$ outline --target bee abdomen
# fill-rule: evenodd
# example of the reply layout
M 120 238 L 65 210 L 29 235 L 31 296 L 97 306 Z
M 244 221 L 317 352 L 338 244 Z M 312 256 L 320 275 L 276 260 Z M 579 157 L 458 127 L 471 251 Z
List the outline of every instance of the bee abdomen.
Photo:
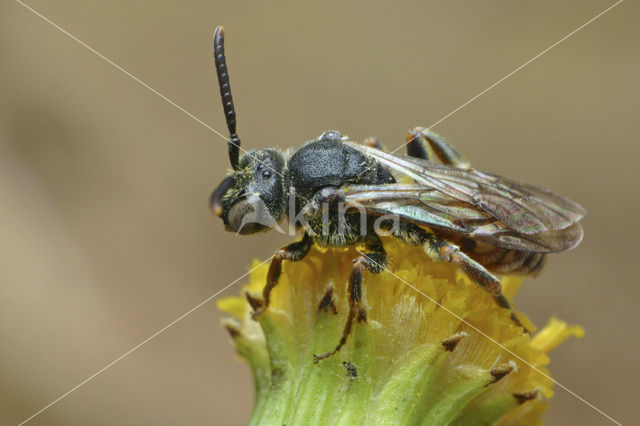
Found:
M 483 264 L 492 272 L 503 274 L 526 275 L 531 274 L 540 269 L 543 264 L 545 255 L 542 253 L 514 250 L 507 250 L 507 252 L 501 259 L 490 264 Z
M 475 260 L 483 265 L 490 271 L 496 273 L 503 274 L 526 275 L 534 273 L 540 270 L 544 263 L 545 255 L 542 253 L 509 249 L 494 246 L 468 239 L 463 239 L 460 243 L 460 248 Z

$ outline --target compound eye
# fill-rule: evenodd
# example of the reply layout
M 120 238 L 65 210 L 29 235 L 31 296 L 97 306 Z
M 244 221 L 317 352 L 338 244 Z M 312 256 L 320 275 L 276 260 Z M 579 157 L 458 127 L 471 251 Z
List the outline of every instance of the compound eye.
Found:
M 262 177 L 266 179 L 270 178 L 272 175 L 271 171 L 269 170 L 264 170 L 262 173 Z

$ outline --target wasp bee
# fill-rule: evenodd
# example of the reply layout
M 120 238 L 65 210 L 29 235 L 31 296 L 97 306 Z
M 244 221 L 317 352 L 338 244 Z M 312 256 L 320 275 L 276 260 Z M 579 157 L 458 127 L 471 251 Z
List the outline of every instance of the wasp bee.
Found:
M 222 101 L 230 137 L 228 147 L 232 171 L 211 195 L 210 204 L 214 213 L 222 218 L 226 229 L 243 235 L 265 231 L 275 227 L 287 216 L 303 234 L 301 239 L 277 251 L 271 262 L 261 300 L 250 299 L 255 316 L 269 307 L 271 292 L 278 283 L 283 261 L 300 262 L 314 244 L 327 247 L 345 247 L 355 245 L 362 248 L 361 255 L 354 260 L 348 283 L 349 311 L 342 337 L 333 350 L 315 357 L 316 361 L 335 355 L 346 342 L 355 321 L 366 321 L 366 312 L 361 303 L 363 272 L 380 273 L 389 263 L 379 235 L 391 235 L 409 244 L 423 247 L 426 254 L 434 260 L 453 263 L 494 298 L 499 307 L 512 309 L 501 290 L 501 283 L 496 274 L 532 274 L 541 269 L 546 254 L 572 249 L 580 243 L 583 233 L 579 221 L 585 214 L 584 209 L 574 202 L 536 186 L 476 170 L 444 139 L 427 129 L 416 128 L 407 134 L 407 156 L 385 152 L 375 138 L 371 138 L 359 145 L 332 129 L 293 152 L 285 152 L 275 149 L 256 149 L 239 156 L 240 140 L 236 132 L 236 116 L 224 51 L 224 30 L 219 26 L 214 33 L 214 56 Z M 512 319 L 520 325 L 513 312 Z M 434 155 L 441 163 L 433 162 Z

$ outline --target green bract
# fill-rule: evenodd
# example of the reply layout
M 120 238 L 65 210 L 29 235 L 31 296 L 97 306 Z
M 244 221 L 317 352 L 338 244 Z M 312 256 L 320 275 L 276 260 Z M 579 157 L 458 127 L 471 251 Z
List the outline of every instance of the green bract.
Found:
M 225 325 L 233 337 L 238 353 L 250 363 L 255 383 L 255 404 L 249 424 L 259 425 L 336 424 L 352 425 L 403 424 L 443 425 L 532 424 L 541 423 L 540 415 L 547 407 L 546 400 L 552 396 L 552 381 L 545 367 L 550 361 L 546 353 L 570 335 L 582 336 L 583 330 L 554 319 L 531 338 L 512 322 L 509 311 L 496 306 L 492 298 L 451 265 L 426 261 L 422 249 L 386 241 L 393 273 L 365 274 L 363 283 L 367 320 L 357 323 L 343 350 L 323 361 L 314 364 L 313 355 L 332 349 L 341 337 L 348 306 L 345 294 L 346 281 L 356 252 L 352 250 L 313 250 L 302 262 L 285 264 L 279 286 L 272 293 L 271 306 L 253 321 L 249 303 L 240 296 L 219 301 L 219 307 L 236 318 L 225 321 Z M 260 297 L 267 270 L 266 265 L 255 270 L 245 291 L 252 297 Z M 504 278 L 504 293 L 512 299 L 522 279 Z M 320 302 L 329 293 L 337 312 L 330 305 L 319 310 Z

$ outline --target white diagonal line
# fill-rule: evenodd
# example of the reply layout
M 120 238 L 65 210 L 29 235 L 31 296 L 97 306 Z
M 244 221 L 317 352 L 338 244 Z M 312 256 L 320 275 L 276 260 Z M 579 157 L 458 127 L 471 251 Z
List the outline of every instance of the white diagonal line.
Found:
M 618 0 L 618 1 L 574 30 L 521 65 L 464 103 L 451 111 L 443 117 L 426 128 L 411 139 L 390 152 L 393 154 L 421 135 L 428 130 L 429 130 L 459 111 L 516 73 L 552 49 L 608 12 L 624 1 L 625 0 Z
M 160 97 L 202 125 L 229 142 L 228 138 L 194 115 L 149 85 L 114 62 L 96 50 L 44 16 L 20 0 L 15 0 L 20 4 L 50 24 L 81 45 L 86 48 L 99 57 L 113 66 L 126 75 L 134 80 L 147 89 Z
M 369 257 L 364 253 L 358 250 L 359 253 L 367 258 L 370 262 L 374 263 L 414 290 L 428 299 L 439 307 L 446 311 L 481 335 L 489 340 L 519 360 L 575 397 L 617 425 L 622 426 L 622 424 L 611 417 L 591 403 L 586 400 L 544 372 L 528 362 L 524 359 L 485 333 L 481 330 L 458 315 L 405 280 L 394 273 L 385 266 L 380 264 L 373 259 Z
M 120 361 L 160 334 L 180 321 L 236 283 L 263 265 L 271 260 L 274 256 L 271 257 L 264 261 L 241 276 L 220 290 L 213 294 L 197 305 L 193 307 L 177 318 L 157 331 L 153 334 L 136 345 L 90 376 L 51 402 L 29 417 L 21 422 L 19 426 L 23 425 L 49 408 L 58 402 Z
M 189 310 L 175 320 L 165 326 L 102 368 L 20 423 L 21 426 L 52 406 L 145 344 L 208 302 L 262 265 L 271 260 L 269 258 L 234 281 Z M 102 59 L 114 66 L 120 71 L 169 103 L 214 133 L 228 141 L 228 138 L 200 119 L 140 79 L 106 57 L 20 0 L 15 0 L 20 4 Z M 425 131 L 437 125 L 468 105 L 540 57 L 624 1 L 620 0 L 573 31 L 485 89 L 428 127 Z M 621 424 L 584 399 L 507 348 L 418 289 L 380 264 L 380 266 L 413 289 L 424 296 L 503 349 L 586 404 L 616 424 Z M 411 141 L 408 141 L 391 152 L 394 153 Z M 281 175 L 278 171 L 271 169 L 276 173 Z M 243 152 L 248 152 L 240 147 Z
M 52 21 L 20 0 L 15 0 L 21 5 L 51 25 L 96 55 L 116 68 L 124 74 L 137 82 L 141 85 L 167 102 L 200 124 L 224 139 L 228 142 L 231 140 L 221 133 L 178 104 L 149 85 L 111 60 Z M 243 152 L 250 155 L 259 162 L 279 175 L 283 177 L 281 173 L 263 162 L 240 146 L 239 149 Z
M 571 32 L 524 63 L 517 68 L 494 83 L 467 101 L 450 112 L 440 119 L 429 126 L 424 130 L 402 145 L 390 152 L 394 153 L 428 130 L 434 127 L 474 101 L 522 69 L 564 41 L 579 31 L 584 28 L 603 15 L 624 1 L 625 0 L 620 0 L 582 25 Z

